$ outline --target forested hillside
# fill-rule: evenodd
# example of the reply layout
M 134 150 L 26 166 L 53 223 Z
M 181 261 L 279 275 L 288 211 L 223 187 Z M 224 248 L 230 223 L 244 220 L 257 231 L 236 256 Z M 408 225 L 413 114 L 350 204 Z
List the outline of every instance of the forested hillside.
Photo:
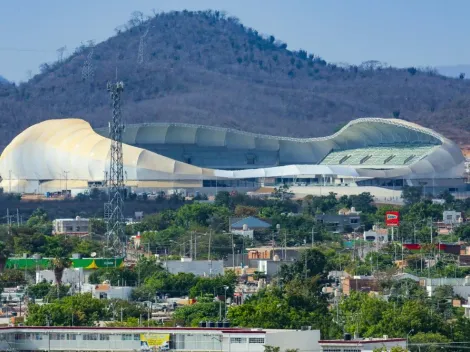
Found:
M 329 134 L 352 118 L 368 116 L 399 117 L 431 127 L 464 144 L 470 135 L 470 121 L 468 117 L 470 85 L 469 80 L 439 76 L 435 70 L 394 69 L 371 60 L 359 66 L 336 65 L 327 63 L 316 53 L 288 51 L 286 44 L 275 38 L 245 27 L 236 19 L 215 11 L 197 12 L 184 11 L 152 15 L 148 20 L 139 12 L 133 14 L 128 24 L 116 28 L 116 35 L 92 47 L 87 44 L 77 48 L 71 56 L 57 62 L 41 65 L 41 72 L 28 82 L 17 85 L 0 85 L 0 151 L 4 148 L 16 134 L 32 124 L 51 118 L 81 117 L 91 122 L 93 126 L 104 126 L 110 118 L 109 101 L 105 83 L 116 76 L 126 84 L 123 107 L 125 120 L 130 123 L 163 121 L 182 122 L 230 127 L 254 132 L 303 137 Z M 139 45 L 142 41 L 143 47 L 139 61 Z

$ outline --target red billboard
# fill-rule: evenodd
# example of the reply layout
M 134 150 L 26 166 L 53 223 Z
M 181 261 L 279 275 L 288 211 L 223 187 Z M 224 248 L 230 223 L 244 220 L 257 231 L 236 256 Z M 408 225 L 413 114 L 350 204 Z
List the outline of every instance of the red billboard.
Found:
M 399 212 L 397 211 L 387 211 L 385 217 L 385 222 L 386 226 L 391 227 L 395 227 L 399 226 Z

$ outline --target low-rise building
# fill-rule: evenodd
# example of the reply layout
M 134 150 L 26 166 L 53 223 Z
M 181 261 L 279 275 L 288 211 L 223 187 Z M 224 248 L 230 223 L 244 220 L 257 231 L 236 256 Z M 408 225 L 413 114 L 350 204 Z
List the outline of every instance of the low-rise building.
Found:
M 461 212 L 451 210 L 447 210 L 443 212 L 443 220 L 444 224 L 449 225 L 457 225 L 461 223 L 463 221 L 462 214 Z
M 341 283 L 342 287 L 342 291 L 344 295 L 350 295 L 351 291 L 370 292 L 375 292 L 379 291 L 379 285 L 376 278 L 372 276 L 354 276 L 352 277 L 346 277 L 342 278 Z
M 328 230 L 334 232 L 345 232 L 359 229 L 361 226 L 360 212 L 356 212 L 354 208 L 350 209 L 352 210 L 347 211 L 344 209 L 340 210 L 338 214 L 317 214 L 315 217 L 316 221 L 320 223 L 325 225 Z
M 83 218 L 77 216 L 76 218 L 56 219 L 52 221 L 53 231 L 52 229 L 53 234 L 58 235 L 66 235 L 85 236 L 89 234 L 89 219 Z
M 323 352 L 372 352 L 376 349 L 381 349 L 385 348 L 388 352 L 394 347 L 398 347 L 407 348 L 407 342 L 405 338 L 388 338 L 388 335 L 381 338 L 373 338 L 351 339 L 349 334 L 345 334 L 345 339 L 341 340 L 320 340 L 319 343 L 321 347 Z
M 124 286 L 113 286 L 106 282 L 102 284 L 85 284 L 80 287 L 80 292 L 85 293 L 91 293 L 94 298 L 103 299 L 118 299 L 129 300 L 133 291 L 134 287 Z
M 250 352 L 263 352 L 266 345 L 278 347 L 283 351 L 289 348 L 305 351 L 319 351 L 320 330 L 277 330 L 225 328 L 181 328 L 177 327 L 167 328 L 122 328 L 100 327 L 0 327 L 0 351 L 120 351 L 124 352 L 139 351 L 177 351 Z
M 170 273 L 174 274 L 183 273 L 191 273 L 197 276 L 204 276 L 208 277 L 212 276 L 223 275 L 224 271 L 224 260 L 193 260 L 190 258 L 183 257 L 181 260 L 175 260 L 161 261 L 163 267 L 167 269 Z

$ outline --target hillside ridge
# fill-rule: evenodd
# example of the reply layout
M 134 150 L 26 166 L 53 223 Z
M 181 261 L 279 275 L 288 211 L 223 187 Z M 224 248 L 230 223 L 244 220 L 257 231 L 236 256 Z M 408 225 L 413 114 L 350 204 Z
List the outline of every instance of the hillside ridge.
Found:
M 51 118 L 75 117 L 84 118 L 95 127 L 106 126 L 111 117 L 106 82 L 114 79 L 117 68 L 118 78 L 126 84 L 123 99 L 123 116 L 127 123 L 160 122 L 179 122 L 227 127 L 255 133 L 301 137 L 313 137 L 329 135 L 352 119 L 365 116 L 398 117 L 429 127 L 462 144 L 466 143 L 470 135 L 470 121 L 468 117 L 470 81 L 440 76 L 435 70 L 395 69 L 371 60 L 359 66 L 340 66 L 328 63 L 319 56 L 303 50 L 289 51 L 286 44 L 272 36 L 262 36 L 255 30 L 245 27 L 235 17 L 228 17 L 219 11 L 182 12 L 158 13 L 148 20 L 136 12 L 126 26 L 116 27 L 116 35 L 101 43 L 81 46 L 69 57 L 60 62 L 41 65 L 41 72 L 26 83 L 2 85 L 0 89 L 0 109 L 2 116 L 0 123 L 0 151 L 8 144 L 13 137 L 30 125 Z

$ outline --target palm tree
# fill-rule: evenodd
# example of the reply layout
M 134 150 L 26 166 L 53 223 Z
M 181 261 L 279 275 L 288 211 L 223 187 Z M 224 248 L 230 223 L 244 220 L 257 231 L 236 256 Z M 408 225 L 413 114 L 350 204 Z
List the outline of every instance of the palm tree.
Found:
M 55 257 L 52 261 L 54 274 L 57 286 L 61 286 L 63 273 L 65 269 L 70 267 L 71 266 L 71 262 L 69 258 L 65 257 Z
M 0 241 L 0 273 L 2 273 L 5 267 L 7 260 L 8 260 L 9 252 L 4 242 Z

